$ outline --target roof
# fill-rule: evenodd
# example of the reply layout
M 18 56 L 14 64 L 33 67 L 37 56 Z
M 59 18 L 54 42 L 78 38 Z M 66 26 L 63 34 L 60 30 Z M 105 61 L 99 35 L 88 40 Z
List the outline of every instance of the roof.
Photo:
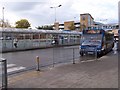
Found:
M 94 19 L 91 15 L 91 14 L 87 13 L 83 13 L 85 14 L 79 14 L 82 15 L 90 15 L 90 17 L 94 20 Z
M 58 30 L 45 30 L 31 29 L 19 29 L 13 28 L 15 29 L 11 28 L 3 28 L 5 29 L 0 29 L 0 32 L 5 33 L 3 32 L 8 33 L 45 33 L 54 34 L 52 33 L 57 34 L 81 34 L 81 32 L 76 31 L 72 31 Z

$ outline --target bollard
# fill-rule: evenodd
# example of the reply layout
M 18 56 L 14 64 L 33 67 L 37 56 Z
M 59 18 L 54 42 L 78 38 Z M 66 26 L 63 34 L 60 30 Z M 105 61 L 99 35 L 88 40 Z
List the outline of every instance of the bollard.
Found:
M 40 71 L 39 66 L 40 59 L 39 56 L 36 56 L 36 62 L 37 64 L 36 71 Z

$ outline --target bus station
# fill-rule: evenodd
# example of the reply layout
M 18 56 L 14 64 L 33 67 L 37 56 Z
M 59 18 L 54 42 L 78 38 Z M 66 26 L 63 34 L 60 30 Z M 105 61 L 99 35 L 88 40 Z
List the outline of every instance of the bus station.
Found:
M 34 14 L 29 11 L 26 15 L 22 15 L 27 17 L 34 22 L 34 24 L 39 23 L 44 23 L 45 20 L 47 24 L 48 23 L 52 22 L 52 24 L 40 26 L 39 25 L 34 28 L 30 27 L 32 23 L 29 23 L 28 19 L 21 19 L 15 22 L 15 26 L 13 26 L 4 18 L 6 8 L 2 6 L 2 20 L 0 17 L 0 89 L 6 89 L 10 90 L 15 89 L 15 90 L 23 88 L 27 89 L 52 88 L 75 88 L 82 89 L 84 88 L 89 90 L 89 88 L 97 89 L 100 88 L 100 89 L 117 90 L 119 89 L 119 63 L 120 51 L 119 53 L 120 48 L 120 15 L 118 15 L 119 18 L 119 22 L 115 23 L 109 23 L 117 20 L 106 17 L 109 19 L 105 19 L 105 16 L 100 14 L 99 18 L 95 16 L 96 14 L 85 13 L 79 14 L 79 19 L 74 16 L 74 20 L 69 17 L 74 14 L 70 13 L 69 12 L 69 16 L 61 11 L 64 11 L 63 7 L 65 4 L 61 4 L 54 6 L 47 7 L 49 3 L 43 9 L 47 8 L 45 12 L 40 5 L 44 5 L 37 3 L 39 5 L 30 2 L 26 10 L 30 9 L 34 10 Z M 79 4 L 75 4 L 75 0 L 73 5 L 71 1 L 71 8 L 68 8 L 72 11 L 77 8 L 71 9 L 77 5 L 79 8 Z M 50 11 L 50 9 L 53 9 L 55 18 L 54 24 L 52 20 L 53 12 Z M 42 8 L 38 10 L 43 13 L 39 13 L 41 14 L 35 13 L 35 11 L 37 8 Z M 39 19 L 38 16 L 42 16 L 44 12 L 48 14 L 44 15 L 44 18 Z M 57 17 L 58 14 L 63 13 L 63 17 L 61 16 Z M 32 15 L 37 18 L 32 18 L 30 19 L 29 16 L 32 17 Z M 117 8 L 120 9 L 120 1 Z M 59 12 L 56 9 L 63 9 Z M 13 9 L 8 5 L 9 9 Z M 67 21 L 61 22 L 63 19 Z M 15 10 L 23 8 L 20 7 Z M 24 5 L 20 5 L 24 7 L 25 9 Z M 120 13 L 118 9 L 118 14 Z M 22 13 L 24 10 L 21 10 Z M 22 3 L 18 3 L 18 5 Z M 4 4 L 5 5 L 8 3 Z

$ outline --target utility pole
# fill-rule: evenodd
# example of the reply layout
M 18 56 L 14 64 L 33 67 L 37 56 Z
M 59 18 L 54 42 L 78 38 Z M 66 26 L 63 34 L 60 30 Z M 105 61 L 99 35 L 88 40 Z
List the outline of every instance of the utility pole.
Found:
M 63 5 L 59 5 L 57 6 L 51 7 L 49 8 L 54 8 L 55 10 L 55 24 L 57 20 L 56 17 L 56 10 L 57 8 L 62 6 Z
M 3 6 L 2 11 L 3 16 L 2 21 L 2 25 L 3 29 L 5 27 L 4 23 L 5 25 L 4 20 L 4 10 L 5 8 Z

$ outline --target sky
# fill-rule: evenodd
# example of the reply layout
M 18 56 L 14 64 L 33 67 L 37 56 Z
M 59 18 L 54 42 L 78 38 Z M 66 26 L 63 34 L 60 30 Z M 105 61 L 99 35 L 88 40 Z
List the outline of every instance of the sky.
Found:
M 34 28 L 42 25 L 53 24 L 55 21 L 55 8 L 49 8 L 52 7 L 56 7 L 56 21 L 60 23 L 64 23 L 64 21 L 71 21 L 73 20 L 77 22 L 78 21 L 80 21 L 80 14 L 89 13 L 91 14 L 94 19 L 94 21 L 98 22 L 107 23 L 118 23 L 118 4 L 119 0 L 83 0 L 0 0 L 0 9 L 1 7 L 0 15 L 0 19 L 3 19 L 3 15 L 4 17 L 4 19 L 7 20 L 11 25 L 15 25 L 15 22 L 22 19 L 27 19 L 30 23 L 32 28 Z M 4 16 L 3 14 L 3 6 L 4 7 Z M 62 5 L 63 6 L 59 7 L 56 6 Z

